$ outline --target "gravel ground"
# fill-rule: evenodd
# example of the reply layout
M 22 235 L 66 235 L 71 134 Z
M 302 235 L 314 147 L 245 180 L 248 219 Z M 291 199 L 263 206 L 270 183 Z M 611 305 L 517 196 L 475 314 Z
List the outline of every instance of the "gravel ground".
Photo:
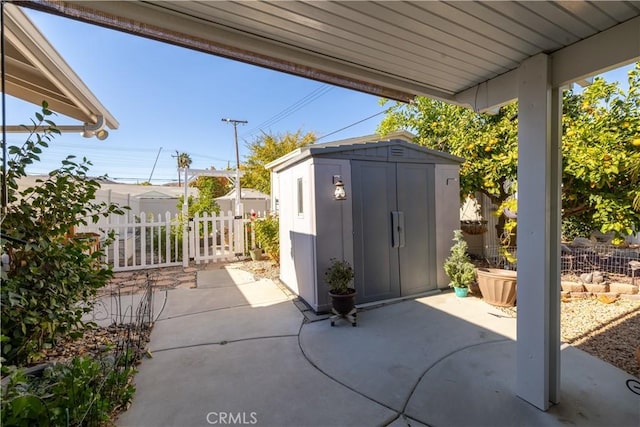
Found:
M 570 344 L 623 370 L 636 377 L 640 377 L 640 362 L 636 357 L 636 352 L 640 347 L 640 302 L 626 299 L 619 299 L 609 304 L 602 302 L 595 298 L 585 299 L 566 299 L 561 302 L 561 338 L 563 342 Z M 516 316 L 517 308 L 501 308 L 504 312 L 512 316 Z

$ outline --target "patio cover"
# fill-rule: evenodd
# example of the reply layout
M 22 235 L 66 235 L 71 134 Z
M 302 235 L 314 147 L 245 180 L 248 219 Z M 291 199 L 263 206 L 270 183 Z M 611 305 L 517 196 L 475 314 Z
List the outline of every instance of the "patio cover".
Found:
M 467 2 L 352 2 L 344 1 L 306 2 L 198 2 L 194 1 L 82 2 L 37 0 L 20 4 L 174 44 L 409 103 L 417 94 L 468 106 L 477 111 L 488 111 L 512 100 L 519 99 L 519 161 L 518 169 L 519 199 L 518 238 L 527 242 L 519 245 L 518 292 L 517 395 L 544 411 L 560 400 L 559 270 L 561 207 L 560 201 L 562 89 L 565 85 L 640 59 L 640 5 L 636 2 L 611 1 Z
M 51 110 L 87 124 L 87 128 L 108 127 L 112 129 L 118 129 L 118 122 L 96 97 L 19 7 L 5 2 L 4 7 L 5 90 L 7 94 L 39 106 L 46 99 Z M 18 131 L 22 129 L 17 126 L 8 126 L 7 131 Z M 81 131 L 84 126 L 77 126 L 72 130 Z M 60 126 L 62 132 L 69 126 Z

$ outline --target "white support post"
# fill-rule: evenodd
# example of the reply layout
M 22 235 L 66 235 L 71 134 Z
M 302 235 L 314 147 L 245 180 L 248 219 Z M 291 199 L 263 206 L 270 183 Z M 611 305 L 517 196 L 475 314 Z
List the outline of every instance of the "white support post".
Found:
M 519 151 L 518 172 L 518 304 L 517 335 L 517 368 L 516 391 L 518 396 L 542 410 L 547 410 L 551 402 L 558 402 L 560 379 L 560 228 L 561 154 L 560 150 L 561 94 L 559 89 L 552 90 L 550 80 L 550 58 L 544 54 L 539 54 L 523 62 L 520 67 L 518 88 L 519 108 L 518 146 Z
M 550 265 L 549 290 L 550 294 L 549 307 L 549 340 L 550 344 L 549 353 L 549 401 L 554 404 L 558 404 L 560 400 L 561 373 L 560 369 L 561 359 L 560 349 L 561 343 L 561 260 L 562 191 L 562 127 L 563 105 L 563 88 L 552 88 L 551 99 L 551 129 L 550 152 L 550 245 L 549 249 Z

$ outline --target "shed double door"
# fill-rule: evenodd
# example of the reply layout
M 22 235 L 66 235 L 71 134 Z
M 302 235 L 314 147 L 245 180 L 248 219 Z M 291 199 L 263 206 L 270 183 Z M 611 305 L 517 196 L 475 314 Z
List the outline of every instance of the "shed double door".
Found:
M 357 302 L 362 303 L 410 295 L 436 289 L 436 271 L 433 217 L 434 183 L 434 164 L 394 163 L 367 161 L 352 161 L 353 217 L 354 239 L 354 267 Z

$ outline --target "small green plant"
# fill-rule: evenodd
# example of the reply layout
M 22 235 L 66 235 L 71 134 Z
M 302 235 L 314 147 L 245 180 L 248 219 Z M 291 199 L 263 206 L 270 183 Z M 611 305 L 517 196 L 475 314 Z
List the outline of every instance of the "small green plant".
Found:
M 263 219 L 260 219 L 253 222 L 255 230 L 256 244 L 263 249 L 267 256 L 276 262 L 279 262 L 280 255 L 279 232 L 279 221 L 277 216 L 271 215 Z
M 453 240 L 455 243 L 451 248 L 450 256 L 445 260 L 444 267 L 445 272 L 451 281 L 449 287 L 467 288 L 475 278 L 475 266 L 471 262 L 467 253 L 467 243 L 463 238 L 461 230 L 455 230 Z
M 133 366 L 106 358 L 100 360 L 89 357 L 76 357 L 67 364 L 58 364 L 45 368 L 40 377 L 26 376 L 23 369 L 17 369 L 12 372 L 6 387 L 2 392 L 2 425 L 24 426 L 41 425 L 103 425 L 109 421 L 113 412 L 125 407 L 132 399 L 135 389 L 130 380 L 135 372 Z
M 331 293 L 335 294 L 344 295 L 352 293 L 354 289 L 349 286 L 354 278 L 354 272 L 352 267 L 348 261 L 331 258 L 330 260 L 331 264 L 327 269 L 325 273 L 325 282 L 329 285 Z

